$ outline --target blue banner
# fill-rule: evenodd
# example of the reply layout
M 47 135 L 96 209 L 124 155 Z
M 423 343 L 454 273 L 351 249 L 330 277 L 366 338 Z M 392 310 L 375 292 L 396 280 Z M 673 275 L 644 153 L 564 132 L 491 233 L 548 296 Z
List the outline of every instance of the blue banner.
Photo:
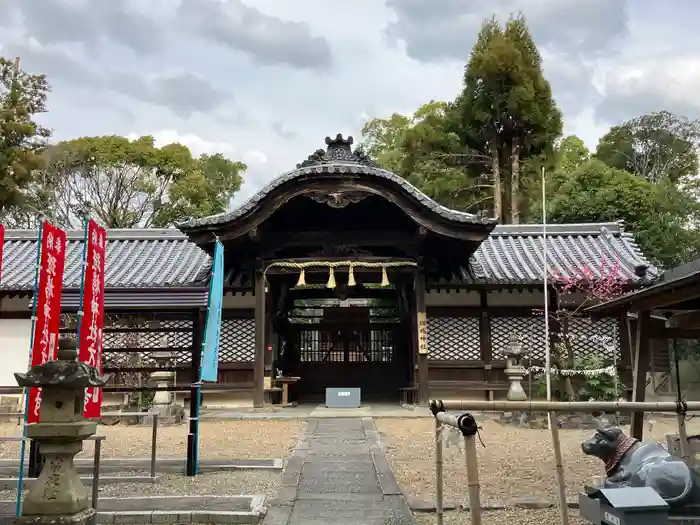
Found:
M 220 335 L 223 297 L 224 293 L 224 247 L 217 238 L 215 246 L 210 282 L 208 301 L 208 308 L 205 327 L 203 346 L 203 351 L 200 381 L 216 382 L 218 378 L 218 370 Z

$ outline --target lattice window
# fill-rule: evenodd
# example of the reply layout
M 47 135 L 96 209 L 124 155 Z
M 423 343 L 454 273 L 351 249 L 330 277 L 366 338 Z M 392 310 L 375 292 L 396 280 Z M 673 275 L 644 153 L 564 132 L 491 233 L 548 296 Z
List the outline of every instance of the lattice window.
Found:
M 575 358 L 581 358 L 593 355 L 598 355 L 609 361 L 620 360 L 620 343 L 618 329 L 618 320 L 613 318 L 605 318 L 594 320 L 589 317 L 575 317 L 568 320 L 568 336 Z
M 323 329 L 300 329 L 298 341 L 301 362 L 376 362 L 392 362 L 395 348 L 394 328 L 379 328 L 359 330 L 329 328 Z
M 511 335 L 514 333 L 518 334 L 523 345 L 523 350 L 529 352 L 529 358 L 534 361 L 545 360 L 546 351 L 544 317 L 542 316 L 533 316 L 531 317 L 495 317 L 491 319 L 491 327 L 492 355 L 494 359 L 505 359 L 505 351 L 510 341 Z
M 250 362 L 254 361 L 255 353 L 255 320 L 248 318 L 234 318 L 230 319 L 222 319 L 220 341 L 219 362 Z
M 123 368 L 154 367 L 158 365 L 152 356 L 153 352 L 174 352 L 173 365 L 188 365 L 191 361 L 191 350 L 193 343 L 193 321 L 185 319 L 171 319 L 159 320 L 156 315 L 128 318 L 106 313 L 104 325 L 103 340 L 104 347 L 103 368 Z M 66 334 L 76 334 L 77 316 L 69 314 L 62 314 L 61 333 Z
M 474 317 L 434 317 L 428 316 L 428 336 L 429 358 L 439 360 L 481 360 L 479 319 Z

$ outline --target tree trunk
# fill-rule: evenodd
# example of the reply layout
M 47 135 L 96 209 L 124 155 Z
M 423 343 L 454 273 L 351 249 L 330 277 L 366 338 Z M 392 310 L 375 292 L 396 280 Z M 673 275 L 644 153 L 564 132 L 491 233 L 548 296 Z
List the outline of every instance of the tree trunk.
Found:
M 491 147 L 492 165 L 493 187 L 493 196 L 494 204 L 493 202 L 494 217 L 500 222 L 502 222 L 503 209 L 502 204 L 502 191 L 500 167 L 499 150 L 497 141 L 493 141 Z
M 513 139 L 511 147 L 511 182 L 510 186 L 511 196 L 510 202 L 511 218 L 512 224 L 519 224 L 520 216 L 520 202 L 519 198 L 520 186 L 520 175 L 519 152 L 519 145 L 517 139 Z

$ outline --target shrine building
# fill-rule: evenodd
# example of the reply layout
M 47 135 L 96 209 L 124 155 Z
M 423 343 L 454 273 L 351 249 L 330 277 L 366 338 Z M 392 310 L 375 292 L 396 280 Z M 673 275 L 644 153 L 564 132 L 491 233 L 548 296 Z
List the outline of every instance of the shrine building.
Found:
M 105 372 L 113 374 L 112 385 L 131 385 L 156 371 L 172 371 L 174 384 L 188 385 L 197 378 L 207 302 L 209 272 L 216 238 L 224 244 L 226 272 L 218 383 L 204 389 L 204 406 L 222 406 L 234 400 L 250 399 L 256 407 L 275 400 L 277 374 L 301 378 L 290 388 L 293 400 L 318 403 L 328 387 L 360 387 L 364 400 L 424 402 L 431 397 L 500 398 L 507 391 L 504 352 L 515 333 L 528 355 L 527 364 L 544 363 L 543 229 L 541 224 L 497 225 L 494 219 L 444 208 L 402 178 L 383 169 L 339 135 L 292 170 L 279 176 L 237 209 L 214 216 L 189 220 L 172 229 L 108 230 L 105 301 Z M 574 279 L 587 269 L 600 279 L 607 263 L 614 262 L 625 287 L 631 290 L 652 284 L 660 273 L 641 254 L 632 235 L 618 223 L 547 225 L 550 273 Z M 3 273 L 0 285 L 0 343 L 6 355 L 0 386 L 15 386 L 12 373 L 26 370 L 31 325 L 29 305 L 32 294 L 38 232 L 8 229 L 5 236 Z M 566 327 L 572 336 L 572 357 L 599 355 L 628 375 L 632 364 L 629 324 L 624 311 L 605 316 L 576 315 Z M 72 330 L 78 308 L 83 234 L 70 230 L 62 301 L 64 331 Z M 554 286 L 549 292 L 551 310 L 556 311 L 562 300 Z M 575 308 L 580 297 L 566 297 L 568 308 Z M 594 335 L 606 337 L 612 344 L 602 345 Z

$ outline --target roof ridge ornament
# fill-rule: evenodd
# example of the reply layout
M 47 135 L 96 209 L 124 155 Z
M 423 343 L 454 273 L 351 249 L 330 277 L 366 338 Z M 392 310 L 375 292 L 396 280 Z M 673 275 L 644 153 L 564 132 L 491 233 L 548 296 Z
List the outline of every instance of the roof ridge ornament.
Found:
M 379 167 L 377 163 L 370 158 L 361 148 L 357 148 L 353 151 L 351 147 L 354 141 L 352 135 L 345 138 L 339 132 L 334 139 L 328 136 L 324 139 L 327 146 L 327 150 L 319 149 L 317 150 L 305 160 L 295 167 L 302 168 L 312 166 L 318 166 L 329 163 L 338 162 L 346 162 L 360 164 L 372 167 Z

